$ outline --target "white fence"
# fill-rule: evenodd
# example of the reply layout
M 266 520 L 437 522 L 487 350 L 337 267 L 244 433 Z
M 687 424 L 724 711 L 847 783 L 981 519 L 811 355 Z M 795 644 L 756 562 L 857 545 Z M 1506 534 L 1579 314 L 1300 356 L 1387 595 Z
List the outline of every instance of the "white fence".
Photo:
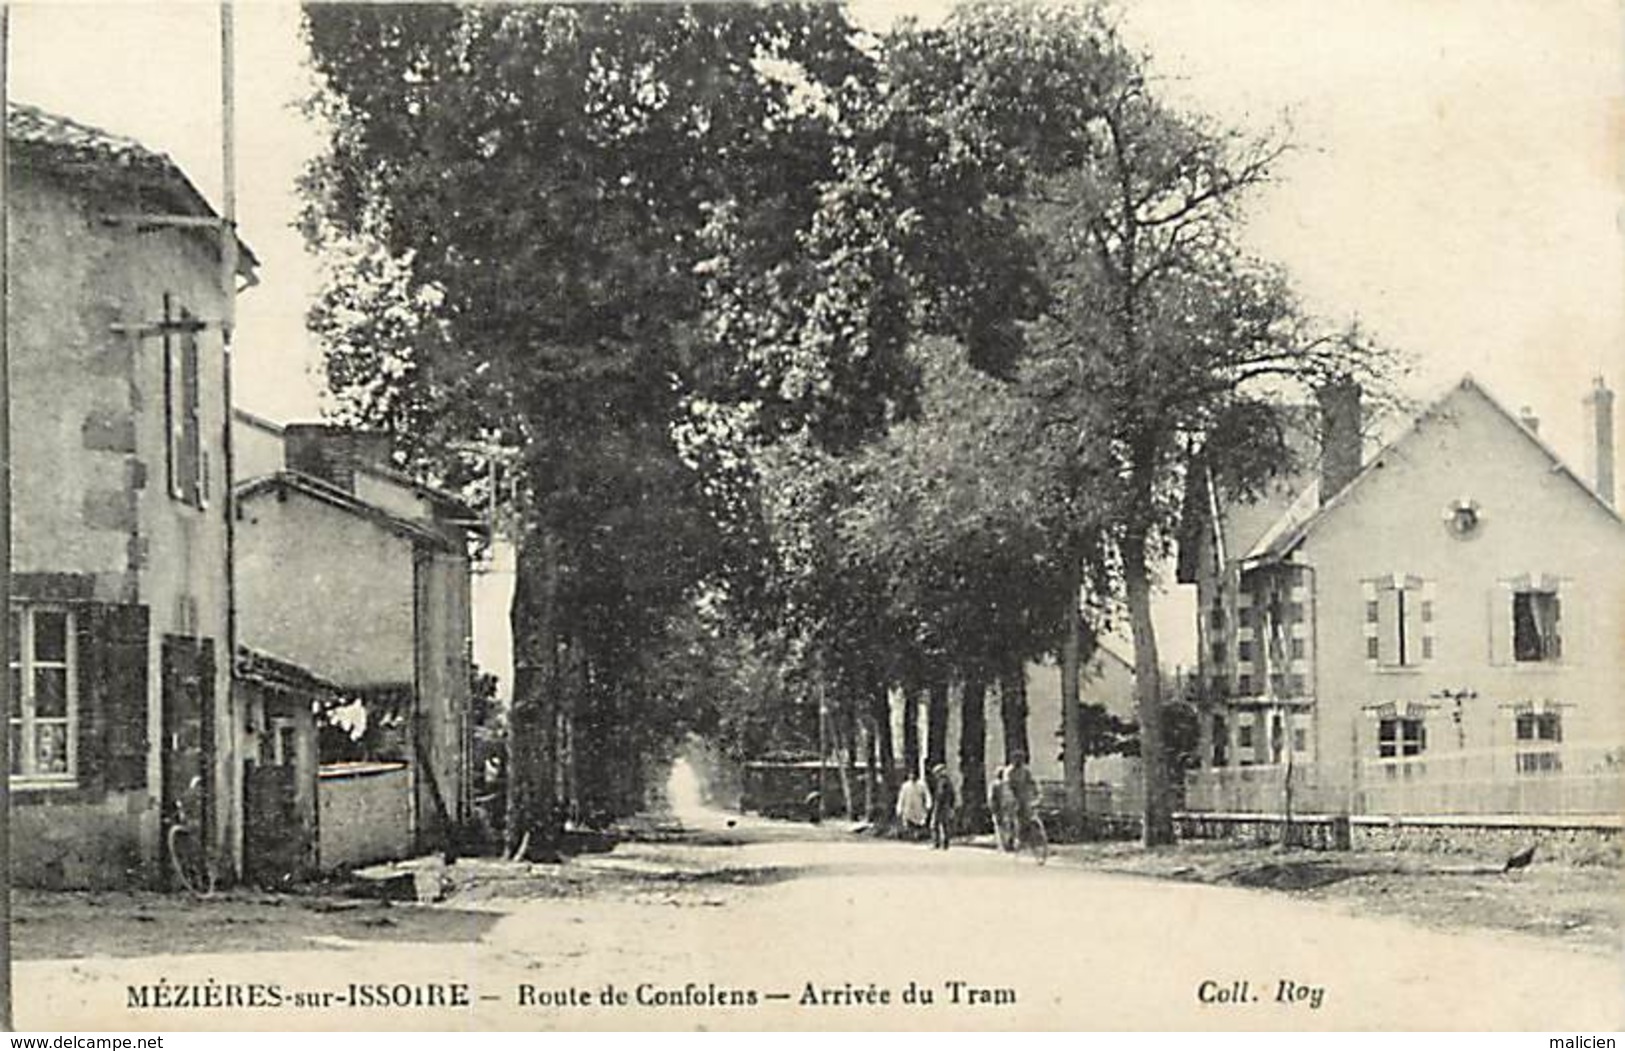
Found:
M 1541 815 L 1620 814 L 1625 808 L 1625 747 L 1576 744 L 1452 752 L 1347 763 L 1298 764 L 1290 767 L 1278 765 L 1198 770 L 1187 775 L 1185 807 L 1189 811 L 1235 813 L 1333 813 L 1401 815 L 1494 814 Z

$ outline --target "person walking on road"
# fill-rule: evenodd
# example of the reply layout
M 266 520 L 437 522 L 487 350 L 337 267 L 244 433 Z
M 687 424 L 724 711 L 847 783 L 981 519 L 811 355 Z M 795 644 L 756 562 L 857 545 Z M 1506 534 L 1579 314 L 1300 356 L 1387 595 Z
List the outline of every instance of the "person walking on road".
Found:
M 929 821 L 932 834 L 932 847 L 947 850 L 950 844 L 953 820 L 957 806 L 957 792 L 945 764 L 938 763 L 932 770 L 930 816 Z
M 1018 756 L 1006 767 L 1004 775 L 1008 804 L 1011 808 L 1012 849 L 1024 848 L 1033 834 L 1033 821 L 1040 797 L 1040 789 L 1023 756 Z
M 905 838 L 913 840 L 923 839 L 929 818 L 930 795 L 917 773 L 912 771 L 899 789 L 896 804 L 896 816 L 900 833 Z
M 1010 767 L 1005 765 L 999 767 L 989 782 L 987 796 L 988 809 L 994 828 L 998 849 L 1007 852 L 1014 850 L 1014 827 L 1013 823 L 1014 807 L 1007 778 Z

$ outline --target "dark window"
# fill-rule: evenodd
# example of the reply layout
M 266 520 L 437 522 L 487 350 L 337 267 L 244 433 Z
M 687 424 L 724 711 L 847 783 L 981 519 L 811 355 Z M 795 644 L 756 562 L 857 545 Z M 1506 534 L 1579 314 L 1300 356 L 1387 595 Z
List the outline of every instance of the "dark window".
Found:
M 1516 718 L 1516 739 L 1521 742 L 1539 741 L 1556 743 L 1562 741 L 1561 715 L 1557 712 L 1544 712 L 1540 713 L 1519 713 Z
M 1237 677 L 1237 691 L 1240 696 L 1250 696 L 1253 691 L 1253 677 L 1249 674 L 1242 674 Z
M 1302 638 L 1294 638 L 1290 640 L 1290 655 L 1292 659 L 1303 659 L 1305 656 L 1305 640 Z
M 1217 666 L 1225 664 L 1226 655 L 1226 645 L 1222 642 L 1214 642 L 1211 646 L 1211 655 L 1212 663 Z
M 1211 731 L 1212 737 L 1212 765 L 1219 767 L 1225 766 L 1227 761 L 1227 728 L 1223 714 L 1215 713 L 1212 717 Z
M 1426 734 L 1423 720 L 1416 718 L 1388 717 L 1380 720 L 1378 731 L 1378 753 L 1381 758 L 1409 757 L 1422 754 L 1426 746 Z
M 1513 648 L 1515 661 L 1524 662 L 1557 661 L 1561 656 L 1561 607 L 1557 592 L 1548 590 L 1522 590 L 1513 594 Z
M 1240 641 L 1237 645 L 1237 659 L 1240 661 L 1251 661 L 1253 656 L 1253 644 L 1249 641 Z

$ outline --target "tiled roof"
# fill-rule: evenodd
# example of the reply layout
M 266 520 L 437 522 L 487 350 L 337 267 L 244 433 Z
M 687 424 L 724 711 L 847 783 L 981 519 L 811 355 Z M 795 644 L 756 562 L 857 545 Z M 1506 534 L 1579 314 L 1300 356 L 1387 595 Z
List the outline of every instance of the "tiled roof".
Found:
M 181 169 L 167 154 L 150 149 L 139 141 L 48 112 L 30 104 L 10 102 L 7 108 L 7 141 L 21 152 L 33 152 L 51 163 L 94 172 L 107 178 L 140 177 L 158 185 L 173 198 L 173 206 L 187 213 L 210 216 L 219 215 Z M 239 242 L 244 272 L 251 271 L 258 261 L 246 244 Z
M 10 142 L 21 145 L 40 147 L 72 155 L 76 159 L 113 165 L 122 168 L 138 168 L 185 177 L 167 155 L 151 150 L 135 140 L 47 112 L 31 105 L 13 102 L 8 105 L 7 135 Z

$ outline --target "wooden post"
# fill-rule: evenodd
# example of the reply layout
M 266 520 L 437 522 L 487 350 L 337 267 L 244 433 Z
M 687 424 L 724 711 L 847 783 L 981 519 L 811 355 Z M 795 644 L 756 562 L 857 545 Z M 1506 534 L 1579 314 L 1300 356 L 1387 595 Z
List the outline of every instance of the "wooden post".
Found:
M 222 176 L 220 238 L 220 280 L 222 296 L 222 399 L 223 403 L 221 505 L 224 515 L 224 579 L 226 583 L 226 640 L 227 691 L 224 701 L 226 724 L 234 736 L 240 723 L 234 684 L 234 673 L 237 650 L 237 617 L 234 564 L 236 506 L 234 488 L 232 365 L 238 261 L 235 176 L 234 35 L 233 9 L 229 0 L 220 4 L 221 63 Z M 237 870 L 238 848 L 244 844 L 240 819 L 220 823 L 231 829 L 227 868 Z M 236 748 L 226 752 L 231 766 L 224 786 L 236 798 L 241 798 L 240 765 L 236 761 Z M 240 809 L 228 804 L 225 812 L 233 818 L 242 818 Z M 216 733 L 216 727 L 208 727 L 207 732 Z

